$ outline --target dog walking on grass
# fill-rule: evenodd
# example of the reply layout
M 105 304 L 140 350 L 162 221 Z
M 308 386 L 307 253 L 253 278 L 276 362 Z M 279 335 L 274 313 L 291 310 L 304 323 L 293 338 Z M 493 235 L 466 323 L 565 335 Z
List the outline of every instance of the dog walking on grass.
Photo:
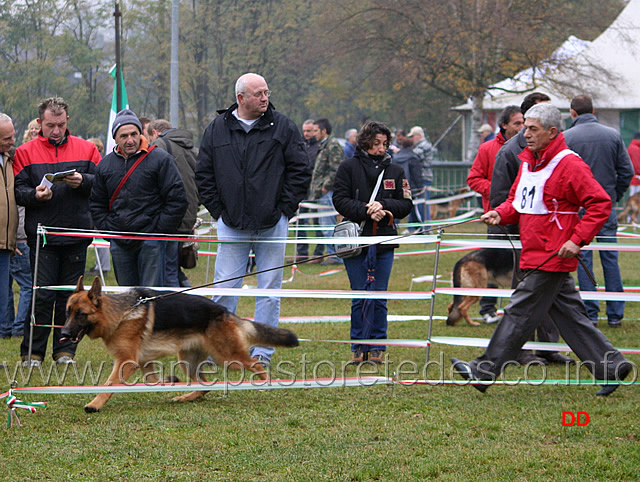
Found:
M 85 291 L 81 276 L 75 291 L 69 298 L 66 307 L 67 317 L 61 335 L 77 344 L 85 334 L 91 339 L 102 338 L 107 348 L 115 357 L 113 370 L 107 381 L 107 385 L 125 383 L 137 368 L 141 368 L 148 383 L 158 382 L 152 361 L 176 353 L 181 366 L 187 376 L 193 381 L 206 382 L 199 368 L 211 355 L 220 366 L 227 361 L 229 367 L 237 366 L 251 371 L 263 380 L 267 378 L 264 367 L 248 354 L 251 345 L 260 345 L 290 347 L 298 346 L 298 337 L 288 330 L 252 322 L 227 311 L 224 307 L 202 296 L 140 288 L 133 288 L 122 293 L 110 295 L 103 293 L 100 279 L 96 276 L 89 291 Z M 101 393 L 83 408 L 88 412 L 98 412 L 111 397 L 112 393 Z M 176 402 L 194 401 L 203 396 L 207 391 L 195 391 L 172 399 Z M 160 295 L 169 295 L 146 302 L 139 303 L 139 299 L 152 298 Z
M 455 264 L 453 272 L 453 287 L 472 288 L 487 288 L 488 283 L 492 282 L 500 286 L 510 286 L 513 274 L 513 254 L 507 250 L 492 248 L 482 248 L 468 253 Z M 481 298 L 477 296 L 471 296 L 455 295 L 448 309 L 447 325 L 454 325 L 463 317 L 469 325 L 477 326 L 479 323 L 472 321 L 468 313 L 468 309 Z

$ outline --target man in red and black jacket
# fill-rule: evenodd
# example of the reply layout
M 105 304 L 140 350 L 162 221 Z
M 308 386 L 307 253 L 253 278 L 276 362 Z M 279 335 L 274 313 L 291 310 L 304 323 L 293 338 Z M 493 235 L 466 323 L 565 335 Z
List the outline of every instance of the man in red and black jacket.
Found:
M 88 206 L 88 200 L 94 178 L 94 174 L 101 157 L 95 145 L 70 134 L 67 125 L 69 117 L 67 103 L 61 98 L 54 97 L 44 100 L 39 106 L 39 119 L 40 130 L 37 137 L 16 149 L 14 164 L 16 202 L 25 207 L 25 229 L 30 250 L 32 269 L 36 268 L 35 261 L 38 225 L 76 229 L 92 229 Z M 80 276 L 84 273 L 87 247 L 91 242 L 91 238 L 83 238 L 47 235 L 47 243 L 39 247 L 38 272 L 34 274 L 34 284 L 41 286 L 75 284 Z M 51 324 L 62 326 L 65 321 L 65 308 L 69 292 L 40 289 L 35 292 L 35 324 L 31 340 L 29 320 L 25 322 L 25 335 L 20 349 L 24 366 L 38 366 L 44 358 Z M 53 358 L 59 364 L 72 363 L 76 347 L 71 341 L 60 342 L 60 328 L 54 329 Z M 44 176 L 67 171 L 68 175 L 52 183 Z M 29 361 L 29 346 L 32 342 L 31 358 Z

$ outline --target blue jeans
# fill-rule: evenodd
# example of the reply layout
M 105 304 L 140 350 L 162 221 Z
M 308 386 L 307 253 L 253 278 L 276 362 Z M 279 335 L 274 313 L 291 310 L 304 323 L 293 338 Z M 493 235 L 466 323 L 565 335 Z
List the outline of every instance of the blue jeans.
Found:
M 316 231 L 316 237 L 320 237 L 331 238 L 333 234 L 333 228 L 336 223 L 336 216 L 326 216 L 318 218 L 318 224 L 321 226 L 330 228 L 322 231 Z M 333 207 L 332 198 L 333 190 L 322 195 L 323 196 L 315 201 L 317 203 Z M 320 256 L 324 254 L 324 245 L 320 244 L 315 247 L 314 254 L 316 256 Z M 335 245 L 327 244 L 327 254 L 335 254 Z
M 32 275 L 30 261 L 30 251 L 27 243 L 19 243 L 17 247 L 21 254 L 16 253 L 11 259 L 10 264 L 9 296 L 8 303 L 8 315 L 9 319 L 13 320 L 11 331 L 12 336 L 20 336 L 23 334 L 25 322 L 29 319 L 31 310 L 32 290 Z M 12 284 L 14 279 L 17 283 L 20 289 L 17 313 L 15 313 Z
M 362 299 L 353 299 L 351 307 L 351 329 L 350 333 L 351 339 L 387 339 L 387 299 L 366 300 Z M 366 290 L 367 274 L 366 260 L 367 254 L 367 249 L 363 249 L 363 253 L 356 257 L 344 259 L 345 266 L 350 282 L 351 290 Z M 378 291 L 386 291 L 392 268 L 394 253 L 392 249 L 377 254 L 374 276 L 375 276 L 375 284 L 373 290 Z M 387 346 L 381 345 L 352 344 L 352 351 L 358 350 L 364 352 L 375 350 L 385 351 Z M 374 303 L 372 320 L 365 312 L 366 304 Z
M 250 252 L 254 252 L 257 272 L 278 267 L 280 268 L 257 275 L 257 287 L 261 289 L 280 289 L 282 284 L 283 271 L 286 243 L 262 243 L 258 241 L 273 239 L 286 239 L 288 234 L 288 220 L 283 214 L 277 224 L 271 228 L 255 230 L 238 230 L 226 226 L 220 216 L 217 226 L 217 236 L 220 241 L 245 241 L 236 243 L 230 242 L 223 242 L 218 244 L 218 248 L 215 266 L 214 288 L 241 288 L 246 270 Z M 280 312 L 280 297 L 256 297 L 254 318 L 256 322 L 278 327 Z M 230 312 L 235 313 L 237 309 L 238 296 L 214 296 L 212 300 L 225 306 Z M 251 357 L 260 355 L 270 359 L 275 350 L 271 347 L 253 346 L 251 350 Z M 238 279 L 226 282 L 219 282 L 237 277 Z
M 181 287 L 179 276 L 180 267 L 179 264 L 179 249 L 182 242 L 170 241 L 166 241 L 165 258 L 166 256 L 165 263 L 166 267 L 165 274 L 165 282 L 164 286 L 171 287 Z
M 623 287 L 618 260 L 618 251 L 605 251 L 603 250 L 599 252 L 604 275 L 605 285 L 606 292 L 623 292 Z M 600 231 L 596 237 L 598 242 L 616 243 L 617 221 L 613 210 L 612 214 L 607 222 Z M 615 322 L 621 320 L 624 315 L 625 301 L 606 301 L 606 308 L 607 318 L 609 322 Z M 578 280 L 581 291 L 595 291 L 596 287 L 591 281 L 580 264 L 578 266 Z M 584 303 L 586 307 L 589 318 L 593 321 L 598 321 L 599 303 L 597 300 L 585 300 Z M 592 251 L 583 250 L 580 254 L 584 263 L 591 273 L 593 271 L 593 260 Z
M 431 221 L 430 205 L 425 202 L 422 206 L 423 210 L 422 211 L 422 222 Z M 425 182 L 424 185 L 425 191 L 423 197 L 426 201 L 430 199 L 430 192 L 428 188 L 432 185 L 432 182 Z M 427 234 L 429 233 L 424 233 Z
M 111 241 L 111 248 L 112 262 L 117 282 L 121 286 L 134 286 L 161 287 L 165 285 L 165 247 L 166 241 L 149 240 L 140 242 L 142 243 L 136 248 L 131 250 L 124 249 L 114 241 Z
M 8 318 L 7 308 L 8 304 L 9 282 L 10 275 L 9 274 L 10 268 L 11 250 L 0 249 L 0 338 L 6 338 L 11 336 L 12 330 L 12 320 Z

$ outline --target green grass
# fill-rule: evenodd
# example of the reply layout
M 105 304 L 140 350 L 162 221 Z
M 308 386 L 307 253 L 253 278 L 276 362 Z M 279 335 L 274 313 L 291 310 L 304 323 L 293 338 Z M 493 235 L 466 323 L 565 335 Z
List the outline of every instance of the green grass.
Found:
M 596 387 L 535 386 L 494 386 L 483 395 L 472 388 L 456 386 L 391 386 L 366 387 L 219 392 L 209 393 L 200 403 L 171 404 L 172 393 L 116 394 L 99 414 L 85 414 L 83 408 L 93 395 L 23 395 L 25 401 L 47 401 L 50 405 L 34 414 L 18 411 L 23 428 L 4 429 L 0 452 L 4 480 L 67 480 L 375 480 L 554 479 L 637 479 L 640 472 L 638 405 L 640 393 L 636 387 L 623 387 L 607 399 L 595 398 Z M 350 358 L 349 346 L 305 341 L 296 349 L 278 349 L 272 362 L 289 361 L 295 364 L 296 377 L 302 376 L 302 359 L 311 367 L 326 359 L 338 365 Z M 282 316 L 349 313 L 349 300 L 314 300 L 282 298 Z M 433 273 L 433 256 L 397 258 L 390 285 L 395 290 L 407 290 L 412 277 Z M 286 288 L 347 289 L 348 283 L 345 272 L 326 277 L 312 277 L 326 268 L 318 265 L 300 265 L 301 272 Z M 640 346 L 640 311 L 637 304 L 629 303 L 622 329 L 601 328 L 616 346 Z M 306 339 L 348 339 L 349 323 L 316 323 L 312 324 L 282 324 Z M 77 364 L 106 362 L 104 379 L 112 361 L 100 341 L 83 340 L 78 347 Z M 440 321 L 434 323 L 433 335 L 490 337 L 493 327 L 446 326 Z M 389 338 L 427 338 L 426 322 L 390 322 Z M 431 348 L 431 360 L 443 359 L 447 368 L 450 355 L 466 360 L 479 356 L 482 349 L 436 345 Z M 390 347 L 391 371 L 403 360 L 424 366 L 425 349 Z M 390 314 L 429 314 L 429 301 L 390 301 Z M 624 284 L 640 285 L 635 253 L 620 253 Z M 590 424 L 585 427 L 562 427 L 562 411 L 589 412 Z M 19 340 L 1 340 L 0 353 L 12 368 L 19 360 Z M 439 273 L 447 280 L 460 252 L 441 257 Z M 253 316 L 253 299 L 240 298 L 239 315 Z M 451 297 L 441 296 L 436 299 L 435 315 L 444 315 Z M 195 285 L 204 281 L 204 263 L 189 273 Z M 548 378 L 563 378 L 563 369 L 551 367 Z M 0 389 L 6 390 L 10 380 L 6 373 L 0 374 Z M 36 371 L 30 381 L 31 387 L 43 382 Z M 509 370 L 508 378 L 522 375 L 522 370 Z M 326 364 L 317 375 L 329 376 Z M 640 356 L 628 357 L 637 364 Z M 416 289 L 431 289 L 423 284 Z

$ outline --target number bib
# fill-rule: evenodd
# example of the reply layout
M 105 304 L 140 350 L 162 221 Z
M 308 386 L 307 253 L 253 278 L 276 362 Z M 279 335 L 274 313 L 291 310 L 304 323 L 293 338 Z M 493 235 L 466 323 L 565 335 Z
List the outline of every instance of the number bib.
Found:
M 564 149 L 555 156 L 543 169 L 533 172 L 529 172 L 529 166 L 527 162 L 523 162 L 519 181 L 512 204 L 515 209 L 520 213 L 525 214 L 542 215 L 549 214 L 549 210 L 545 204 L 543 198 L 544 188 L 547 181 L 560 161 L 567 155 L 574 153 L 569 149 Z

